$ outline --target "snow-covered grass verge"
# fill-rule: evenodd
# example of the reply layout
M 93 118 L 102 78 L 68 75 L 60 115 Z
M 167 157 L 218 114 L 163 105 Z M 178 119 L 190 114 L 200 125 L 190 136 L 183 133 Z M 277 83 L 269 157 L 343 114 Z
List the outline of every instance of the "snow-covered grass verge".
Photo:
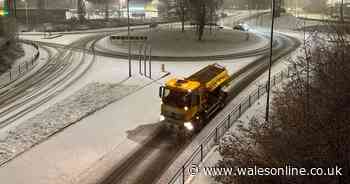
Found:
M 236 54 L 242 52 L 254 51 L 259 50 L 268 46 L 268 40 L 262 36 L 252 33 L 226 29 L 213 29 L 212 32 L 209 28 L 205 29 L 205 34 L 202 41 L 199 42 L 195 30 L 190 26 L 186 26 L 185 32 L 181 32 L 181 26 L 177 25 L 174 25 L 175 29 L 164 26 L 159 26 L 158 28 L 151 30 L 135 30 L 130 34 L 133 36 L 146 36 L 148 39 L 147 43 L 152 46 L 152 56 L 165 57 L 189 57 L 208 56 L 225 55 Z M 99 50 L 113 52 L 128 53 L 128 42 L 120 40 L 110 40 L 110 37 L 105 37 L 97 42 L 96 46 Z M 139 54 L 142 42 L 135 42 L 132 46 L 131 50 L 132 54 Z M 117 36 L 125 36 L 126 32 L 123 32 L 113 35 Z
M 252 118 L 263 119 L 265 113 L 266 99 L 266 94 L 260 97 L 252 106 L 245 111 L 242 115 L 225 134 L 220 140 L 220 145 L 226 144 L 226 142 L 230 142 L 229 140 L 233 139 L 232 137 L 233 135 L 238 136 L 242 135 L 239 129 L 242 127 L 247 128 L 249 127 L 249 123 Z M 215 167 L 218 161 L 222 159 L 222 157 L 218 151 L 219 146 L 215 146 L 211 151 L 205 158 L 202 164 L 202 168 L 207 167 Z M 188 184 L 219 184 L 221 183 L 215 181 L 214 178 L 206 174 L 201 170 L 196 176 L 189 179 L 187 183 Z
M 21 124 L 12 130 L 10 130 L 6 136 L 0 138 L 0 166 L 34 146 L 44 141 L 53 135 L 61 131 L 65 128 L 77 122 L 90 114 L 123 97 L 131 93 L 140 87 L 136 85 L 119 85 L 107 83 L 108 84 L 96 83 L 90 83 L 73 95 L 58 103 L 50 107 L 46 110 Z

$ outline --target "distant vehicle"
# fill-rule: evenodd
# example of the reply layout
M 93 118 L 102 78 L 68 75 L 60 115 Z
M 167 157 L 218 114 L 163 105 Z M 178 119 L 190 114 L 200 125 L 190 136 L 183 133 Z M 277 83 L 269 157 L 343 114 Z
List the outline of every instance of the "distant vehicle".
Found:
M 153 22 L 148 26 L 151 28 L 155 28 L 159 25 L 158 24 L 157 22 Z
M 171 130 L 176 134 L 181 136 L 190 134 L 194 131 L 198 131 L 206 125 L 208 119 L 224 106 L 227 95 L 226 88 L 226 84 L 230 78 L 226 68 L 217 64 L 211 64 L 187 78 L 181 79 L 174 78 L 167 81 L 165 85 L 159 88 L 159 95 L 162 100 L 161 111 L 161 119 L 169 130 Z
M 280 13 L 286 13 L 288 11 L 284 8 L 280 8 Z
M 233 27 L 234 30 L 237 30 L 246 32 L 250 30 L 249 26 L 247 24 L 241 23 Z
M 220 29 L 224 27 L 220 25 L 215 22 L 209 22 L 204 25 L 209 26 L 213 26 L 221 28 Z M 200 25 L 196 22 L 190 22 L 191 27 L 192 26 L 197 25 Z
M 228 16 L 228 14 L 227 13 L 223 13 L 222 11 L 221 16 L 223 18 L 224 18 Z

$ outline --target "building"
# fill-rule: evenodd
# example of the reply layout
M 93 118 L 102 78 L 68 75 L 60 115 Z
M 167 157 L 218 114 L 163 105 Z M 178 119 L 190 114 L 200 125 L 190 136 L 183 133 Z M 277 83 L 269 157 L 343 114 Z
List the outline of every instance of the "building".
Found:
M 160 15 L 157 14 L 159 13 L 158 6 L 158 1 L 155 0 L 151 1 L 140 1 L 132 0 L 129 2 L 129 6 L 130 16 L 133 18 L 139 17 L 148 18 L 156 18 Z M 123 16 L 126 17 L 127 15 L 127 9 L 126 5 L 124 6 L 122 6 L 121 11 Z
M 16 37 L 17 33 L 16 26 L 16 20 L 15 15 L 16 17 L 15 6 L 12 0 L 0 0 L 0 73 L 2 73 L 8 70 L 11 66 L 13 62 L 13 60 L 23 55 L 23 51 L 20 46 L 16 44 Z
M 18 21 L 23 24 L 40 24 L 48 22 L 61 22 L 66 20 L 66 13 L 70 8 L 78 6 L 77 5 L 77 0 L 61 0 L 57 1 L 51 0 L 17 0 L 16 3 L 16 16 Z
M 6 0 L 0 0 L 0 48 L 2 48 L 6 45 L 10 45 L 9 44 L 14 41 L 16 34 L 16 21 L 15 17 L 14 4 L 11 3 L 14 1 Z

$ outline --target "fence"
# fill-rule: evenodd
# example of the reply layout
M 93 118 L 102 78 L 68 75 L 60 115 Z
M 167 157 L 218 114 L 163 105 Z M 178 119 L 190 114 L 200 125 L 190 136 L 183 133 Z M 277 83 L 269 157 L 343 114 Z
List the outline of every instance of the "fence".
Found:
M 262 96 L 267 92 L 267 82 L 264 84 L 259 86 L 257 89 L 250 93 L 248 97 L 242 100 L 240 104 L 239 104 L 220 122 L 215 129 L 212 130 L 209 134 L 202 142 L 193 152 L 183 165 L 178 170 L 168 183 L 169 184 L 185 184 L 186 180 L 188 179 L 190 175 L 188 171 L 189 167 L 193 165 L 199 165 L 214 146 L 218 144 L 221 137 L 231 128 L 235 121 L 237 121 L 240 116 L 250 107 Z M 271 84 L 271 88 L 280 82 L 289 77 L 290 77 L 290 73 L 291 69 L 288 67 L 287 69 L 280 72 L 276 74 L 272 77 Z
M 16 80 L 32 69 L 35 65 L 36 62 L 35 62 L 38 58 L 39 57 L 39 53 L 38 46 L 34 44 L 31 44 L 35 47 L 36 51 L 30 59 L 17 65 L 17 66 L 12 67 L 10 70 L 0 76 L 0 88 L 7 86 L 7 85 Z
M 127 40 L 134 41 L 147 41 L 148 39 L 148 37 L 146 36 L 116 36 L 112 35 L 111 37 L 110 35 L 110 40 L 119 40 L 126 41 L 124 40 L 129 41 Z

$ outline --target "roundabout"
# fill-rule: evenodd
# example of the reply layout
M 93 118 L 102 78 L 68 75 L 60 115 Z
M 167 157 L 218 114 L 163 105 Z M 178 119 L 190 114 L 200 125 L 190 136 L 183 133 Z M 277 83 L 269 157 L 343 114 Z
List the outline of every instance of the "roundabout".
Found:
M 151 46 L 152 52 L 152 59 L 165 61 L 168 60 L 176 61 L 187 60 L 216 60 L 234 58 L 239 58 L 258 55 L 268 52 L 269 44 L 269 40 L 262 35 L 251 32 L 245 32 L 228 29 L 206 29 L 202 41 L 198 41 L 198 37 L 195 30 L 191 27 L 187 27 L 183 33 L 180 28 L 172 30 L 164 26 L 159 28 L 136 30 L 131 31 L 131 55 L 135 59 L 144 54 L 143 49 L 145 45 Z M 119 33 L 107 36 L 97 41 L 95 46 L 97 51 L 103 53 L 126 58 L 128 55 L 128 47 L 127 32 L 121 32 Z

